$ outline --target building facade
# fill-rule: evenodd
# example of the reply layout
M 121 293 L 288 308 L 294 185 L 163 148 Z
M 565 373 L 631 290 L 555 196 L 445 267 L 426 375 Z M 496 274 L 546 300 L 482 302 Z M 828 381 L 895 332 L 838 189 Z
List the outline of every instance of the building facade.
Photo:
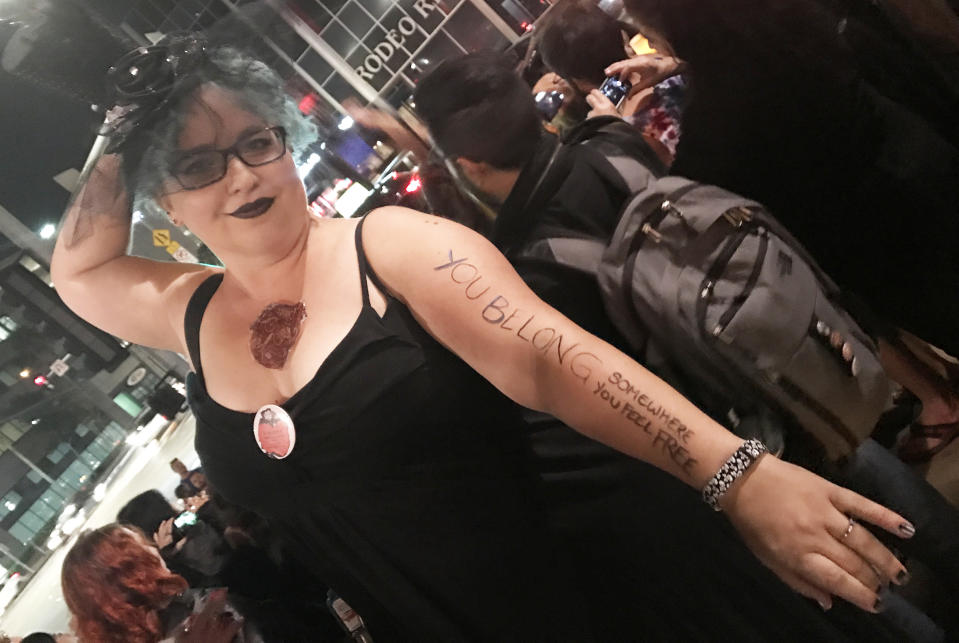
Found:
M 69 505 L 82 506 L 127 448 L 126 438 L 153 415 L 147 401 L 163 383 L 183 381 L 187 364 L 175 356 L 161 355 L 125 343 L 83 322 L 63 304 L 50 282 L 46 259 L 20 247 L 6 235 L 0 233 L 0 569 L 10 573 L 31 573 L 56 543 L 48 539 Z

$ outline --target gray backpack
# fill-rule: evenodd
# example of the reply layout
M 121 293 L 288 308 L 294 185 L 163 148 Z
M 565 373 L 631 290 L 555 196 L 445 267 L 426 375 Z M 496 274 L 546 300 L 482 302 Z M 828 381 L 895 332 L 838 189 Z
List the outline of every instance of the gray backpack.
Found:
M 592 239 L 552 238 L 535 242 L 534 254 L 548 253 L 555 261 L 597 275 L 609 317 L 641 357 L 655 369 L 657 360 L 677 366 L 695 394 L 691 397 L 713 415 L 744 436 L 763 438 L 774 451 L 782 448 L 782 433 L 794 422 L 814 436 L 833 459 L 849 453 L 872 432 L 880 415 L 891 406 L 891 385 L 878 360 L 876 346 L 839 303 L 839 290 L 797 241 L 761 205 L 724 190 L 678 177 L 654 178 L 627 202 L 613 237 L 606 244 Z M 718 418 L 718 405 L 725 405 L 727 418 Z

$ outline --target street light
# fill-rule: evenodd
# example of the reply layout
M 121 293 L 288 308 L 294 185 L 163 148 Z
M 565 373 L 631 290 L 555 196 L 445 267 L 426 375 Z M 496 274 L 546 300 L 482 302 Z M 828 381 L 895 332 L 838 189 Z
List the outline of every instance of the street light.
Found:
M 42 239 L 46 240 L 51 239 L 54 235 L 56 231 L 56 226 L 51 223 L 46 223 L 41 229 L 39 234 Z

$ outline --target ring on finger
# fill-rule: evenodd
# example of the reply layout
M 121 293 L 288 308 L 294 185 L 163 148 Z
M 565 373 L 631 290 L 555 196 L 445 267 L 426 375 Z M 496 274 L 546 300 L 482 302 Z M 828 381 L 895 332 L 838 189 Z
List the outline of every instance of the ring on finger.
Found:
M 852 532 L 854 528 L 857 523 L 852 517 L 848 517 L 848 524 L 840 538 L 840 542 L 845 543 L 846 540 Z

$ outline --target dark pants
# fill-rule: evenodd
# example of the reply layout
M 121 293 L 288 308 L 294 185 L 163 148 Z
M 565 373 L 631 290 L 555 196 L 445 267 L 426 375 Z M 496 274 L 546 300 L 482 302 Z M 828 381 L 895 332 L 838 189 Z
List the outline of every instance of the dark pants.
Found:
M 841 465 L 832 477 L 835 482 L 877 502 L 904 516 L 912 522 L 916 529 L 916 535 L 910 539 L 887 538 L 884 534 L 874 532 L 888 545 L 928 567 L 945 591 L 952 595 L 959 591 L 959 510 L 946 501 L 944 497 L 923 478 L 888 450 L 873 440 L 867 440 Z M 928 616 L 908 602 L 897 596 L 890 596 L 885 601 L 887 607 L 884 618 L 909 632 L 918 641 L 931 641 L 942 640 L 943 632 Z M 940 623 L 950 630 L 952 636 L 959 637 L 959 632 L 954 631 L 955 623 Z

